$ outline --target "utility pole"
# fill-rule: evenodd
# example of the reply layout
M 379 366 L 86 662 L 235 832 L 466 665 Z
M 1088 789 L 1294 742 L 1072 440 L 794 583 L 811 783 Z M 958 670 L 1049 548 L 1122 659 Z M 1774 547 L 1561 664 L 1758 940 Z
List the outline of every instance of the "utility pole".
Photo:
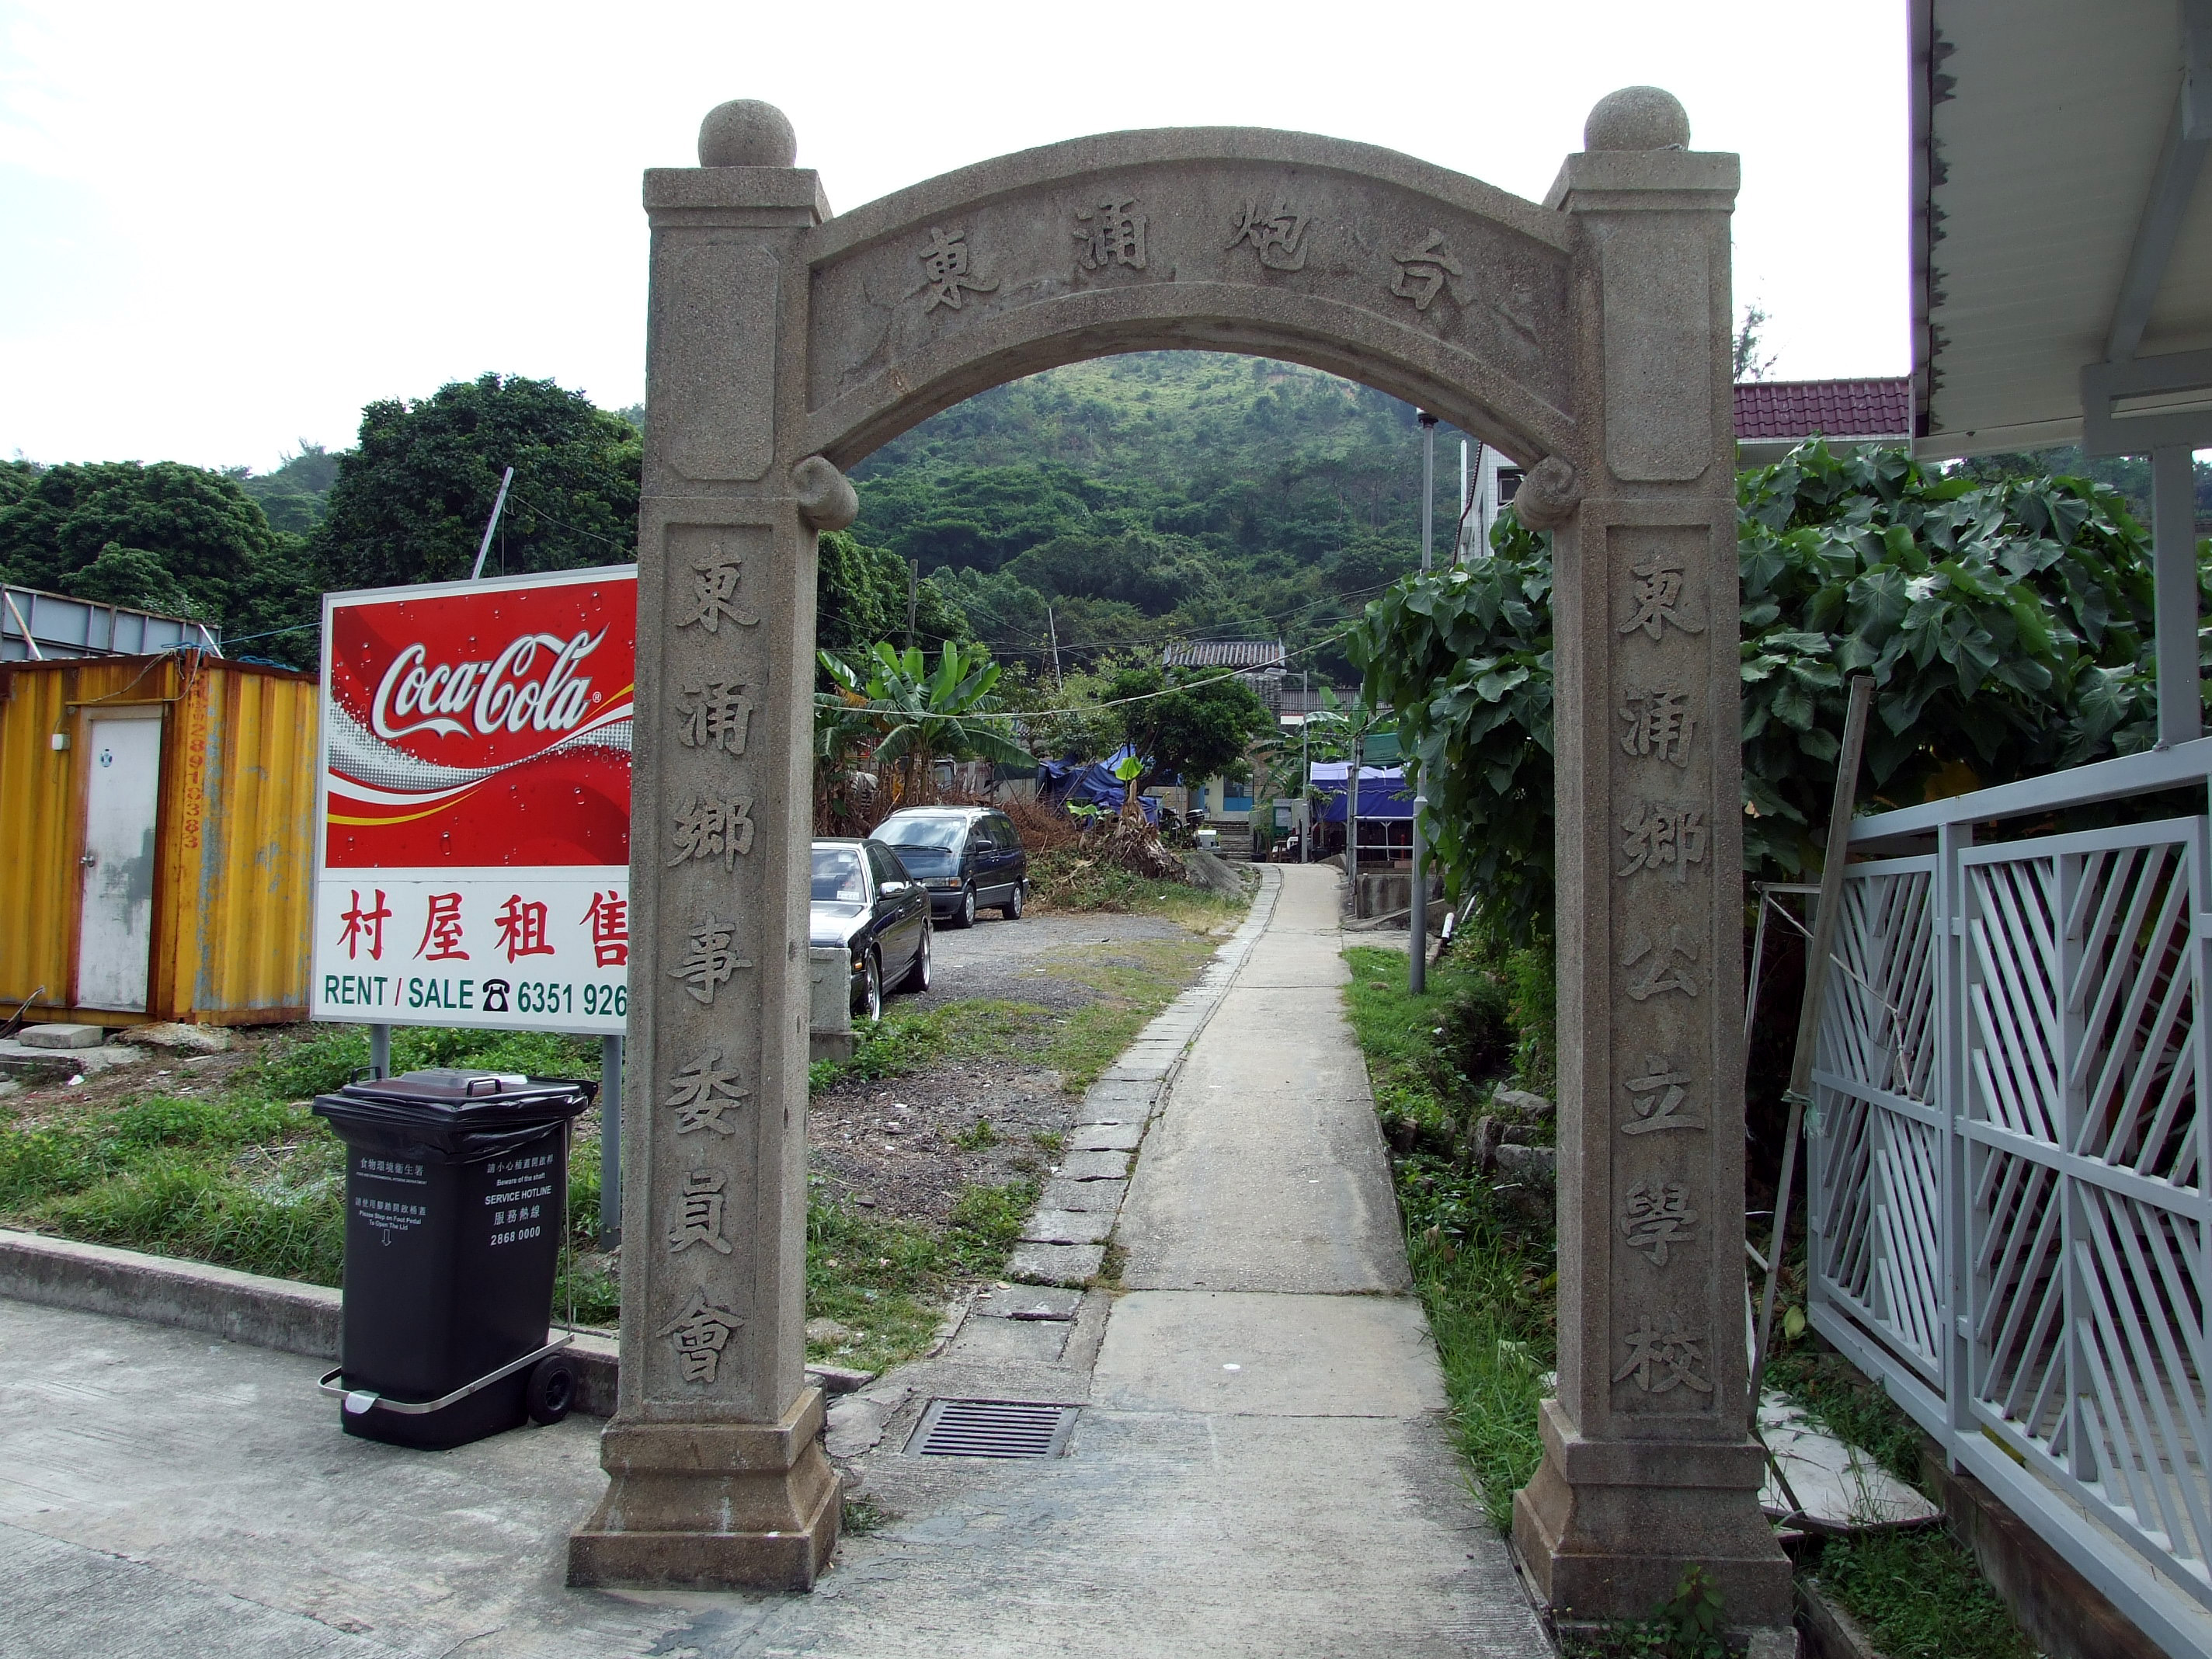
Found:
M 1409 991 L 1417 995 L 1425 991 L 1426 908 L 1425 842 L 1422 817 L 1425 805 L 1425 796 L 1417 789 L 1412 824 L 1409 925 Z M 1422 568 L 1425 574 L 1431 569 L 1433 483 L 1436 416 L 1423 410 L 1419 417 L 1424 431 L 1424 488 L 1422 505 Z M 1462 444 L 1462 464 L 1464 473 L 1467 455 Z
M 1431 565 L 1435 430 L 1439 417 L 1424 410 L 1419 413 L 1418 419 L 1423 433 L 1424 447 L 1423 490 L 1421 502 L 1422 572 L 1430 574 Z
M 1302 791 L 1300 799 L 1300 815 L 1301 863 L 1310 863 L 1312 832 L 1310 737 L 1310 669 L 1302 671 L 1301 718 L 1302 757 Z
M 512 465 L 506 467 L 497 495 L 481 543 L 470 580 L 473 581 L 480 578 L 514 474 L 514 469 Z
M 1357 832 L 1358 818 L 1358 789 L 1364 737 L 1356 734 L 1352 740 L 1347 772 L 1346 868 L 1351 885 L 1353 915 L 1357 920 L 1361 915 L 1358 880 L 1358 859 Z
M 1051 654 L 1056 691 L 1064 690 L 1064 681 L 1061 672 L 1060 661 L 1056 634 L 1056 621 L 1053 607 L 1048 606 L 1048 614 Z
M 906 646 L 909 650 L 915 647 L 918 600 L 919 561 L 917 556 L 910 562 L 908 604 L 906 632 Z

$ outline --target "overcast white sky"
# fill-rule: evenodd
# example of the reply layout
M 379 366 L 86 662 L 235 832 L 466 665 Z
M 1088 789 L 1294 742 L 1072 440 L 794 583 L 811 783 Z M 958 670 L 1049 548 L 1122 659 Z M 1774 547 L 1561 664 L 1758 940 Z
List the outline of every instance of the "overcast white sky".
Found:
M 726 97 L 763 97 L 785 110 L 838 210 L 967 162 L 1086 132 L 1175 124 L 1293 127 L 1389 146 L 1540 198 L 1596 99 L 1621 84 L 1656 82 L 1683 98 L 1698 148 L 1741 153 L 1735 294 L 1767 309 L 1779 377 L 1902 374 L 1908 368 L 1904 35 L 1902 0 L 1808 9 L 1723 0 L 1573 0 L 1436 6 L 1161 0 L 1046 6 L 985 0 L 508 5 L 388 0 L 371 5 L 0 0 L 0 455 L 271 466 L 300 441 L 349 446 L 367 400 L 419 396 L 489 369 L 553 379 L 616 408 L 641 398 L 646 241 L 640 171 L 694 163 L 699 118 Z

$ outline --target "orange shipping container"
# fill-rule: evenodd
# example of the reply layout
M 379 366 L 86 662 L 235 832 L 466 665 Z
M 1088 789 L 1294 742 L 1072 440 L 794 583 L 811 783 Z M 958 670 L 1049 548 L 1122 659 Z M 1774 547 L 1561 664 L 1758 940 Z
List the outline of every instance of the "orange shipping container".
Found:
M 305 1019 L 313 887 L 313 820 L 318 720 L 314 677 L 190 651 L 156 655 L 0 663 L 0 1021 L 28 998 L 33 1017 L 118 1026 L 153 1019 L 239 1024 Z

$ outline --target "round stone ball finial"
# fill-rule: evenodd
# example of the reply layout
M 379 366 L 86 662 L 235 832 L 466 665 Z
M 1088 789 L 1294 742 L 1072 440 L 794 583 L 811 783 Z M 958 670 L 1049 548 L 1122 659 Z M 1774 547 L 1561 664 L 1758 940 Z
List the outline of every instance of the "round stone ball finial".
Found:
M 1632 86 L 1608 94 L 1594 106 L 1585 123 L 1584 140 L 1586 151 L 1634 151 L 1688 148 L 1691 134 L 1689 120 L 1682 104 L 1671 94 L 1654 86 Z
M 776 107 L 762 100 L 740 99 L 726 102 L 711 110 L 702 121 L 698 141 L 699 165 L 708 167 L 745 167 L 788 168 L 793 165 L 796 155 L 796 134 L 788 118 Z

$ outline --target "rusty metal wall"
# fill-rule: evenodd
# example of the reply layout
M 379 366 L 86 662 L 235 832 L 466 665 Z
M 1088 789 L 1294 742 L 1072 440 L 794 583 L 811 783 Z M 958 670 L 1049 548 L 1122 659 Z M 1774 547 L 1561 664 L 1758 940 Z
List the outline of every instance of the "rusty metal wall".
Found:
M 167 973 L 157 995 L 180 1017 L 225 1023 L 306 1018 L 313 894 L 313 821 L 317 737 L 317 685 L 306 677 L 211 662 L 181 704 L 170 743 L 172 820 L 166 829 L 173 866 Z
M 153 702 L 166 704 L 148 1018 L 228 1024 L 304 1018 L 311 913 L 317 685 L 310 677 L 190 653 L 0 666 L 0 1018 L 42 985 L 34 1006 L 47 1018 L 71 1018 L 82 838 L 82 710 Z M 111 1025 L 132 1022 L 133 1016 L 85 1011 L 82 1018 Z M 70 749 L 51 747 L 56 732 L 70 737 Z

